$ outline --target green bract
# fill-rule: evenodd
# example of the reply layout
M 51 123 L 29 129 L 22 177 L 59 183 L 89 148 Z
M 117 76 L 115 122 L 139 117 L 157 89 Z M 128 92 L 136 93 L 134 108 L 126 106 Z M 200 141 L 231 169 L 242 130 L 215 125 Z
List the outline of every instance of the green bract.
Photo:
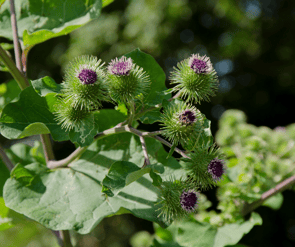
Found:
M 177 64 L 177 65 L 171 73 L 170 79 L 172 84 L 177 84 L 172 90 L 172 92 L 179 92 L 181 97 L 186 99 L 187 101 L 191 101 L 197 103 L 199 103 L 204 100 L 209 102 L 210 96 L 214 96 L 218 88 L 218 78 L 215 70 L 212 68 L 207 72 L 205 73 L 199 72 L 201 73 L 196 73 L 189 65 L 191 59 L 186 59 Z M 206 61 L 209 62 L 208 59 L 207 57 Z M 212 66 L 207 67 L 212 67 Z
M 75 104 L 70 102 L 70 100 L 66 101 L 62 98 L 60 98 L 57 102 L 55 116 L 56 114 L 56 119 L 61 126 L 61 127 L 66 129 L 66 131 L 68 130 L 75 129 L 77 132 L 83 123 L 84 122 L 89 121 L 93 121 L 91 117 L 92 113 L 90 112 L 86 109 L 75 108 Z

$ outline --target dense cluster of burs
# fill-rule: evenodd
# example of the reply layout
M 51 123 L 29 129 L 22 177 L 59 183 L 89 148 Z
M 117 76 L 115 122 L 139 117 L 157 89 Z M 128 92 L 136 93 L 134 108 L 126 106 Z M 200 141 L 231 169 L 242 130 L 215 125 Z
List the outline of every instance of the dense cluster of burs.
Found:
M 194 105 L 204 100 L 209 101 L 210 96 L 214 96 L 218 88 L 218 78 L 208 57 L 195 54 L 180 62 L 173 70 L 170 77 L 171 84 L 176 84 L 170 91 L 175 93 L 168 106 L 164 107 L 160 123 L 162 127 L 160 134 L 170 142 L 173 150 L 179 144 L 186 150 L 181 161 L 186 175 L 179 178 L 173 177 L 161 182 L 159 186 L 160 192 L 158 205 L 160 211 L 159 216 L 163 215 L 167 222 L 181 218 L 196 211 L 199 201 L 199 190 L 206 189 L 216 185 L 221 178 L 225 170 L 222 156 L 217 145 L 203 140 L 205 117 Z M 82 56 L 77 58 L 68 66 L 62 86 L 62 92 L 59 96 L 58 104 L 56 106 L 56 118 L 60 125 L 67 130 L 79 130 L 86 121 L 93 121 L 92 114 L 100 108 L 102 100 L 125 105 L 128 111 L 128 117 L 132 121 L 126 121 L 126 124 L 131 124 L 138 105 L 143 105 L 145 97 L 148 93 L 151 82 L 149 75 L 144 69 L 134 63 L 132 59 L 124 56 L 112 60 L 107 66 L 100 60 L 92 56 Z

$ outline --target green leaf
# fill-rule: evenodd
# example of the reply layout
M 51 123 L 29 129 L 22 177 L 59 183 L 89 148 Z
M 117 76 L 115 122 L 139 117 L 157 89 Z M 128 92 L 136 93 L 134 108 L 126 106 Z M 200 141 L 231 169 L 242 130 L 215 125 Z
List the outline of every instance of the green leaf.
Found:
M 32 180 L 34 179 L 34 175 L 22 165 L 21 164 L 17 164 L 12 170 L 10 176 L 15 179 L 19 181 L 22 184 L 26 186 L 32 185 L 31 184 Z
M 81 124 L 81 126 L 78 131 L 76 129 L 72 129 L 69 133 L 69 135 L 71 142 L 76 143 L 81 147 L 88 146 L 94 141 L 94 136 L 97 134 L 98 130 L 97 114 L 95 112 L 95 115 L 90 115 L 88 120 L 90 120 L 91 121 L 86 121 Z
M 177 225 L 178 231 L 176 236 L 176 240 L 181 246 L 194 247 L 210 247 L 212 246 L 214 242 L 214 238 L 216 233 L 216 229 L 208 223 L 201 223 L 197 221 L 193 220 L 192 220 L 188 222 L 184 222 L 179 225 Z
M 172 242 L 162 243 L 160 242 L 156 239 L 154 239 L 153 244 L 151 247 L 184 247 L 180 245 L 178 243 Z
M 173 154 L 175 149 L 177 145 L 175 142 L 170 149 L 170 150 L 166 158 L 167 159 L 169 159 L 172 155 Z
M 42 78 L 32 81 L 32 85 L 35 90 L 39 95 L 44 97 L 45 96 L 49 93 L 61 93 L 61 89 L 62 89 L 61 85 L 56 83 L 51 77 L 45 76 L 47 77 Z
M 118 161 L 128 161 L 142 166 L 144 162 L 144 158 L 141 145 L 139 138 L 129 133 L 121 133 L 116 135 L 112 135 L 96 141 L 83 153 L 80 159 L 70 164 L 68 168 L 57 169 L 53 171 L 39 164 L 31 164 L 25 167 L 36 175 L 30 186 L 24 186 L 15 179 L 9 179 L 6 183 L 4 189 L 4 198 L 7 206 L 37 221 L 47 227 L 54 230 L 59 230 L 64 229 L 75 230 L 83 234 L 88 233 L 105 217 L 125 213 L 131 213 L 136 216 L 159 224 L 164 227 L 166 227 L 162 217 L 158 217 L 158 206 L 155 205 L 158 199 L 158 189 L 152 185 L 152 181 L 147 174 L 125 187 L 115 196 L 106 198 L 101 192 L 102 188 L 102 182 L 112 164 Z M 173 157 L 166 161 L 167 154 L 161 144 L 150 137 L 146 142 L 149 153 L 151 163 L 162 163 L 165 167 L 165 172 L 163 175 L 168 177 L 176 172 L 180 165 Z M 106 120 L 105 128 L 108 128 L 115 121 L 111 113 Z M 118 111 L 112 110 L 111 112 L 121 115 Z
M 25 47 L 29 47 L 45 41 L 52 38 L 67 34 L 90 21 L 96 18 L 100 15 L 102 4 L 102 0 L 79 0 L 63 1 L 55 0 L 47 1 L 15 0 L 15 8 L 18 26 L 18 37 L 22 40 Z M 6 1 L 0 9 L 0 18 L 2 21 L 0 24 L 0 36 L 7 38 L 12 40 L 12 32 L 10 20 L 9 1 Z M 112 1 L 104 1 L 104 6 L 108 5 Z
M 10 173 L 8 169 L 2 160 L 1 158 L 0 161 L 0 197 L 4 196 L 3 195 L 3 187 L 6 180 L 10 177 Z
M 157 110 L 150 111 L 145 114 L 141 117 L 140 116 L 140 121 L 145 124 L 152 124 L 156 122 L 160 121 L 162 113 L 161 114 L 160 109 L 155 109 Z
M 4 200 L 1 196 L 0 199 L 0 231 L 1 231 L 14 227 L 14 224 L 12 223 L 13 219 L 9 217 L 9 213 L 10 209 L 5 206 Z
M 102 0 L 102 7 L 104 7 L 108 5 L 114 1 L 115 0 Z
M 12 80 L 7 83 L 4 83 L 0 85 L 0 111 L 2 111 L 5 105 L 15 100 L 18 96 L 21 91 L 16 81 L 14 80 Z
M 152 56 L 142 52 L 138 49 L 135 49 L 135 50 L 129 53 L 124 55 L 124 56 L 132 58 L 134 63 L 141 67 L 149 74 L 151 82 L 150 89 L 149 87 L 148 93 L 144 98 L 144 104 L 148 106 L 154 106 L 157 104 L 161 103 L 165 99 L 169 99 L 171 96 L 171 94 L 165 94 L 165 90 L 167 89 L 165 85 L 165 77 L 166 77 L 164 72 L 162 69 Z
M 214 247 L 224 247 L 224 246 L 237 244 L 244 235 L 250 232 L 251 229 L 256 225 L 262 225 L 262 218 L 256 213 L 254 212 L 253 211 L 249 220 L 239 224 L 238 223 L 228 224 L 218 228 L 217 234 L 216 234 L 214 243 Z
M 69 139 L 68 135 L 57 123 L 53 114 L 56 100 L 55 94 L 49 94 L 44 97 L 40 97 L 34 90 L 32 87 L 28 87 L 21 92 L 19 100 L 13 103 L 9 103 L 3 110 L 0 120 L 0 128 L 1 134 L 5 137 L 9 139 L 15 139 L 22 138 L 28 136 L 40 134 L 46 134 L 51 133 L 54 140 L 59 141 L 63 141 Z
M 266 206 L 267 206 L 273 209 L 274 210 L 278 210 L 282 206 L 284 197 L 283 197 L 282 193 L 278 193 L 273 196 L 272 196 L 268 199 L 261 205 Z
M 162 180 L 161 176 L 160 176 L 154 172 L 153 171 L 149 171 L 151 172 L 149 173 L 151 178 L 152 178 L 153 182 L 153 185 L 156 186 L 160 186 L 162 184 Z
M 133 182 L 137 180 L 145 174 L 151 171 L 151 168 L 145 167 L 147 168 L 142 169 L 133 163 L 125 161 L 118 161 L 113 164 L 112 164 L 108 173 L 102 182 L 103 185 L 102 192 L 106 193 L 109 196 L 114 196 L 126 186 Z
M 123 103 L 119 103 L 118 106 L 115 106 L 115 109 L 120 112 L 126 116 L 128 115 L 128 109 L 127 109 L 125 104 Z

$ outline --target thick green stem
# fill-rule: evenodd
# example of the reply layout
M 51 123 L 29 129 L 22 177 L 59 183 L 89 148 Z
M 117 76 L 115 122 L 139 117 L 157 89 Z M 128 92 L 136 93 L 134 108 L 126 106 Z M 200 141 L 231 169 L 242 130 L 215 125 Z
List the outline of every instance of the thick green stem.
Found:
M 0 56 L 5 66 L 6 66 L 13 77 L 17 82 L 19 86 L 22 90 L 29 86 L 31 86 L 30 85 L 26 78 L 20 71 L 16 66 L 12 59 L 10 58 L 4 49 L 3 49 L 0 44 Z

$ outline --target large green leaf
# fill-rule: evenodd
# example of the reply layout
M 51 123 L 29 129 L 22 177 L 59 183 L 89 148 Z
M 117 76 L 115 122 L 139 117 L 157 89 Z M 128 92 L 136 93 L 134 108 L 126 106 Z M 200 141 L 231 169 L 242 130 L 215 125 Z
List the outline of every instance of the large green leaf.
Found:
M 40 1 L 38 0 L 15 0 L 15 8 L 18 26 L 18 35 L 23 42 L 25 47 L 29 47 L 45 41 L 51 38 L 67 34 L 90 21 L 98 17 L 100 14 L 102 6 L 105 6 L 112 2 L 112 0 L 73 0 L 69 1 L 51 0 Z M 9 1 L 6 1 L 0 9 L 0 35 L 9 39 L 12 39 L 12 32 L 10 18 Z
M 31 82 L 33 87 L 35 90 L 39 95 L 44 97 L 45 96 L 49 93 L 61 93 L 61 89 L 62 89 L 61 85 L 56 83 L 51 77 L 45 76 L 46 77 L 35 80 Z
M 16 81 L 14 80 L 12 80 L 7 83 L 4 83 L 0 85 L 0 111 L 2 111 L 5 105 L 16 99 L 21 91 Z
M 162 103 L 163 99 L 169 99 L 171 96 L 171 94 L 165 94 L 165 90 L 167 89 L 165 85 L 165 79 L 166 77 L 164 72 L 162 69 L 152 56 L 140 51 L 139 49 L 135 49 L 135 50 L 129 53 L 124 55 L 124 56 L 129 57 L 131 57 L 134 63 L 141 67 L 149 74 L 151 82 L 151 84 L 147 94 L 144 99 L 144 103 L 148 106 L 154 106 L 157 104 Z
M 101 190 L 109 196 L 113 196 L 125 187 L 131 183 L 137 180 L 143 176 L 145 174 L 151 171 L 151 167 L 146 167 L 142 169 L 136 165 L 130 162 L 124 161 L 117 161 L 111 166 L 109 171 L 105 178 L 104 178 L 102 182 L 104 188 Z
M 12 224 L 13 219 L 8 216 L 10 209 L 6 207 L 4 201 L 2 197 L 0 197 L 0 231 L 8 229 L 14 226 L 13 222 Z
M 256 225 L 262 225 L 262 218 L 256 213 L 254 212 L 253 211 L 249 220 L 239 224 L 239 223 L 228 224 L 223 226 L 223 227 L 218 228 L 217 234 L 216 234 L 214 243 L 214 247 L 224 247 L 224 246 L 237 244 L 244 235 L 250 232 L 251 229 Z
M 5 181 L 9 178 L 10 174 L 9 170 L 8 169 L 4 163 L 3 162 L 1 158 L 0 161 L 0 197 L 2 197 L 3 193 L 3 188 Z
M 51 133 L 54 140 L 59 141 L 69 140 L 68 134 L 58 125 L 52 112 L 54 111 L 54 106 L 56 101 L 55 94 L 51 93 L 46 95 L 45 97 L 41 97 L 36 93 L 32 87 L 28 87 L 21 92 L 19 100 L 13 103 L 6 105 L 2 112 L 0 120 L 0 128 L 1 134 L 5 137 L 9 139 L 13 139 L 22 138 L 28 136 L 40 134 L 46 134 Z
M 157 200 L 158 191 L 157 187 L 153 186 L 148 173 L 132 183 L 120 189 L 119 193 L 112 197 L 107 197 L 101 192 L 102 188 L 102 182 L 112 164 L 117 161 L 129 161 L 136 165 L 140 168 L 144 162 L 140 139 L 129 133 L 121 133 L 116 135 L 112 135 L 99 140 L 93 143 L 83 154 L 80 159 L 70 164 L 70 168 L 66 168 L 50 171 L 46 167 L 39 164 L 31 164 L 24 167 L 36 175 L 30 186 L 25 186 L 15 179 L 9 179 L 6 183 L 4 189 L 4 198 L 7 206 L 39 222 L 49 228 L 54 230 L 69 229 L 77 230 L 80 233 L 88 233 L 105 217 L 117 214 L 127 213 L 131 213 L 138 217 L 156 222 L 165 227 L 162 217 L 158 218 L 159 213 L 155 204 Z M 174 158 L 166 159 L 167 154 L 161 144 L 153 139 L 146 139 L 147 147 L 150 157 L 151 163 L 162 163 L 165 167 L 165 175 L 169 176 L 177 170 L 181 166 Z M 113 121 L 107 121 L 109 125 Z

